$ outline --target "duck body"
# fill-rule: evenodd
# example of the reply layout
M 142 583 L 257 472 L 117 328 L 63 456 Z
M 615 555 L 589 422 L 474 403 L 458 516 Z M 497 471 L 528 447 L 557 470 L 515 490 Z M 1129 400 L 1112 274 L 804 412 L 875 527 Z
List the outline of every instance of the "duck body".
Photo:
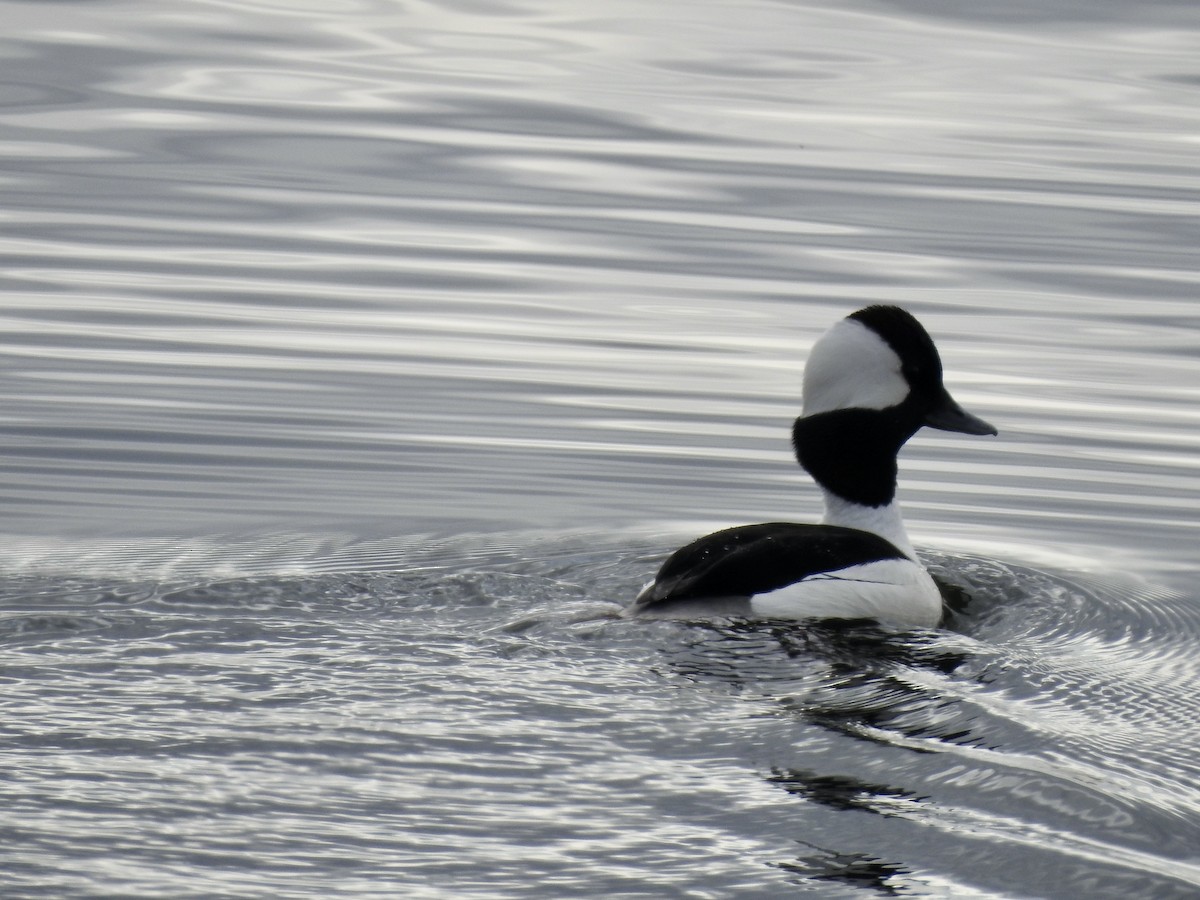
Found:
M 822 524 L 767 523 L 729 528 L 698 539 L 672 554 L 623 615 L 690 619 L 723 616 L 781 619 L 869 618 L 906 625 L 934 626 L 942 619 L 940 590 L 917 557 L 908 538 L 896 499 L 897 453 L 922 425 L 971 434 L 996 434 L 995 428 L 961 409 L 943 386 L 941 362 L 932 340 L 916 319 L 899 307 L 875 306 L 860 310 L 835 325 L 814 346 L 805 370 L 803 414 L 793 423 L 793 445 L 798 462 L 817 482 L 824 494 L 825 516 Z
M 651 584 L 639 596 L 629 613 L 655 617 L 686 618 L 726 615 L 753 618 L 881 618 L 918 624 L 937 621 L 941 613 L 941 594 L 926 570 L 881 536 L 864 530 L 839 526 L 778 522 L 735 527 L 702 537 L 672 554 Z

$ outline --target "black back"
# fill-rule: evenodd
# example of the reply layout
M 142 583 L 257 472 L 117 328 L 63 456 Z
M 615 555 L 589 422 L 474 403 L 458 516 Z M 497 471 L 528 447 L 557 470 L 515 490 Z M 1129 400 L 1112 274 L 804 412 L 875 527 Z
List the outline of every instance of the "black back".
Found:
M 631 611 L 641 612 L 654 607 L 688 600 L 708 598 L 742 598 L 778 589 L 818 573 L 881 560 L 906 558 L 896 547 L 882 537 L 865 531 L 837 526 L 784 523 L 766 523 L 725 529 L 698 539 L 673 553 L 662 566 L 653 585 Z

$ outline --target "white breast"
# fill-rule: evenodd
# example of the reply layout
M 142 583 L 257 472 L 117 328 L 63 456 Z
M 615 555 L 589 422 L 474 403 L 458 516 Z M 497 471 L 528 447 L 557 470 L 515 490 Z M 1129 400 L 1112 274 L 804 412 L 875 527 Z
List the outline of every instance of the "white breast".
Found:
M 754 596 L 749 604 L 756 615 L 768 618 L 798 619 L 803 618 L 870 618 L 903 625 L 936 626 L 942 615 L 942 597 L 932 578 L 921 565 L 908 560 L 888 559 L 812 575 L 800 581 L 771 592 Z

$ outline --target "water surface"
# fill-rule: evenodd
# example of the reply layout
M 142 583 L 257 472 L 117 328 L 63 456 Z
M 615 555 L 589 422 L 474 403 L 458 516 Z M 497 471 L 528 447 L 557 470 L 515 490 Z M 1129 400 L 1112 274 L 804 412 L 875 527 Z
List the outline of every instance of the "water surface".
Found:
M 769 896 L 1190 897 L 1200 892 L 1195 567 L 1200 378 L 1196 339 L 1200 19 L 1189 4 L 1019 4 L 959 11 L 928 3 L 790 4 L 289 3 L 2 3 L 0 112 L 0 467 L 0 609 L 6 778 L 0 875 L 4 896 Z M 925 632 L 625 623 L 610 618 L 678 542 L 724 524 L 817 517 L 817 494 L 791 461 L 787 440 L 807 348 L 832 321 L 871 301 L 906 305 L 938 339 L 954 395 L 1001 430 L 997 439 L 921 433 L 903 453 L 901 491 L 914 540 L 937 572 L 973 598 L 943 629 Z

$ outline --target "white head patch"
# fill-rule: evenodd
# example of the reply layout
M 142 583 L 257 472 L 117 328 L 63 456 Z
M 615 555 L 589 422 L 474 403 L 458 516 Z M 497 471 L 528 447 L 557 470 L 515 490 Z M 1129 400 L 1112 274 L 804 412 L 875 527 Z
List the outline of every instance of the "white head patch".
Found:
M 909 393 L 909 385 L 902 373 L 901 360 L 888 344 L 871 329 L 854 319 L 843 319 L 831 327 L 814 345 L 806 363 L 803 382 L 803 416 L 847 408 L 882 409 L 902 403 Z

